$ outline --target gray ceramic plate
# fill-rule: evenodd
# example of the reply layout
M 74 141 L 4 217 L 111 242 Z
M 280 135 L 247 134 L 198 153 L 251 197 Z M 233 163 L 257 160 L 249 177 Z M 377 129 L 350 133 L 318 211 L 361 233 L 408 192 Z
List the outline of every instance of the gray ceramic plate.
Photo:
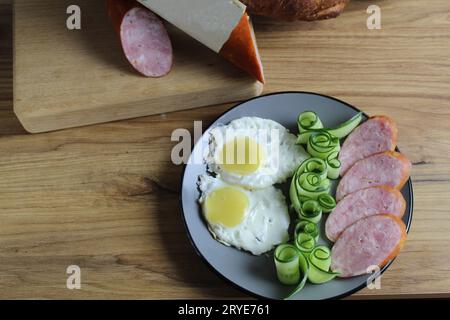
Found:
M 277 281 L 273 260 L 273 252 L 258 257 L 221 244 L 213 239 L 205 224 L 197 201 L 199 194 L 197 187 L 198 176 L 206 172 L 206 166 L 199 164 L 187 164 L 183 176 L 181 195 L 182 214 L 189 238 L 200 257 L 219 275 L 237 287 L 249 294 L 260 298 L 281 299 L 286 296 L 292 288 L 284 286 Z M 230 110 L 221 116 L 211 125 L 209 129 L 219 124 L 226 124 L 235 119 L 245 116 L 253 116 L 275 120 L 293 132 L 297 134 L 296 120 L 300 112 L 311 110 L 317 113 L 326 127 L 330 127 L 340 124 L 355 115 L 359 110 L 346 103 L 333 98 L 312 93 L 294 92 L 284 92 L 258 97 L 240 104 Z M 363 288 L 370 274 L 347 279 L 336 279 L 321 285 L 308 284 L 292 299 L 325 299 L 343 297 L 353 293 Z M 413 197 L 412 184 L 410 179 L 402 190 L 407 206 L 404 221 L 409 232 L 412 217 Z M 202 143 L 206 147 L 208 143 L 208 132 L 206 131 L 196 144 L 191 155 L 201 156 Z M 382 272 L 388 268 L 389 264 L 383 268 Z M 327 243 L 323 237 L 320 242 Z M 323 224 L 327 219 L 322 219 Z

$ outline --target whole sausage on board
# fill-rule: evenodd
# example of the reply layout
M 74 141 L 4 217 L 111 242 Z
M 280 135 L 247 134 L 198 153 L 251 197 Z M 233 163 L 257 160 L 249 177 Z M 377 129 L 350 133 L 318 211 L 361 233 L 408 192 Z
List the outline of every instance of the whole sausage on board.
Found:
M 186 0 L 182 1 L 178 0 L 138 0 L 138 2 L 162 18 L 223 57 L 262 83 L 265 81 L 263 69 L 251 20 L 246 11 L 246 7 L 239 0 Z
M 256 41 L 250 19 L 248 15 L 244 14 L 238 24 L 232 32 L 228 40 L 219 52 L 222 56 L 255 78 L 263 84 L 265 81 L 264 72 Z

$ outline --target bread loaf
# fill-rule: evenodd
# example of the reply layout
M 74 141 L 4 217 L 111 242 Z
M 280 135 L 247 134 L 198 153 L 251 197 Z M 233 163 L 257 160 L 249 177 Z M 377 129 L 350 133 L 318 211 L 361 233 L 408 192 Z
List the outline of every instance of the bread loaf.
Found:
M 249 13 L 252 14 L 269 17 L 274 19 L 287 21 L 300 20 L 311 21 L 332 18 L 336 17 L 341 14 L 350 0 L 239 0 L 246 5 Z

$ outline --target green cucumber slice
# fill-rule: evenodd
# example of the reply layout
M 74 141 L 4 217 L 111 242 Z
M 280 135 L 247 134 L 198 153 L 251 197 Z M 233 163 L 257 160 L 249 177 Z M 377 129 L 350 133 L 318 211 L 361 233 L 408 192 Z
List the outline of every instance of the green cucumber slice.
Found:
M 331 272 L 329 271 L 331 264 L 331 253 L 329 248 L 325 246 L 316 246 L 310 253 L 308 257 L 309 262 L 310 266 L 310 271 L 308 275 L 308 278 L 311 283 L 318 284 L 324 283 L 329 281 L 339 275 L 339 273 Z
M 297 179 L 297 175 L 295 172 L 294 175 L 292 178 L 290 186 L 289 195 L 289 196 L 292 206 L 296 212 L 299 212 L 301 208 L 301 203 L 299 198 L 298 191 L 296 187 Z
M 309 200 L 317 200 L 322 195 L 329 194 L 331 187 L 330 180 L 327 178 L 328 174 L 328 167 L 325 160 L 317 158 L 309 158 L 300 165 L 294 174 L 292 178 L 289 190 L 289 196 L 292 208 L 299 214 L 301 214 L 302 204 L 303 203 Z M 322 209 L 329 210 L 328 206 L 323 206 Z M 323 198 L 323 201 L 328 199 Z
M 303 161 L 299 167 L 296 171 L 300 173 L 310 172 L 319 174 L 322 178 L 326 178 L 328 173 L 326 161 L 322 159 L 318 158 L 310 158 L 308 159 Z
M 323 128 L 323 125 L 320 119 L 315 112 L 311 111 L 307 111 L 300 113 L 297 120 L 298 128 L 300 133 L 308 130 L 317 129 Z
M 340 125 L 332 129 L 326 130 L 332 135 L 341 139 L 345 137 L 351 133 L 361 122 L 363 117 L 363 114 L 364 113 L 360 112 L 353 117 Z
M 311 252 L 314 248 L 316 243 L 313 236 L 309 234 L 303 233 L 299 233 L 294 240 L 294 243 L 297 249 L 301 252 L 305 254 L 307 254 Z
M 309 138 L 307 144 L 307 151 L 311 156 L 316 157 L 322 159 L 327 159 L 330 154 L 338 153 L 340 150 L 340 146 L 339 139 L 326 131 L 321 130 L 312 133 Z
M 294 246 L 290 244 L 280 244 L 276 249 L 274 253 L 274 260 L 277 272 L 277 276 L 279 280 L 282 284 L 289 285 L 293 285 L 297 284 L 300 280 L 300 272 L 299 257 L 301 254 L 298 249 Z
M 339 273 L 330 272 L 328 271 L 324 271 L 318 268 L 312 264 L 310 262 L 310 267 L 308 275 L 308 279 L 311 283 L 316 284 L 322 284 L 332 280 L 333 279 L 339 275 Z
M 320 194 L 317 200 L 319 204 L 322 209 L 323 213 L 328 213 L 332 211 L 336 206 L 336 200 L 329 194 Z
M 311 199 L 317 200 L 319 195 L 330 192 L 331 184 L 329 179 L 321 177 L 321 175 L 314 173 L 303 173 L 295 180 L 298 195 Z
M 287 299 L 298 293 L 304 286 L 308 278 L 309 272 L 309 263 L 307 259 L 304 255 L 300 253 L 299 258 L 299 262 L 301 277 L 301 279 L 297 286 L 285 299 Z
M 303 203 L 299 214 L 299 218 L 302 220 L 308 221 L 313 223 L 317 223 L 321 220 L 322 214 L 322 209 L 318 202 L 319 201 L 313 200 L 312 199 L 304 202 Z
M 319 238 L 319 229 L 318 227 L 315 223 L 304 220 L 298 222 L 295 227 L 294 233 L 294 237 L 297 238 L 298 234 L 303 233 L 308 234 L 314 238 L 315 242 L 317 242 Z
M 337 179 L 339 176 L 341 167 L 341 163 L 338 159 L 338 152 L 333 152 L 328 155 L 328 156 L 326 160 L 328 170 L 327 171 L 327 177 L 331 179 Z
M 338 126 L 334 128 L 312 128 L 308 130 L 299 130 L 299 134 L 296 143 L 299 144 L 306 144 L 308 141 L 312 133 L 321 131 L 325 131 L 338 138 L 341 139 L 345 138 L 348 135 L 360 124 L 363 118 L 362 111 L 350 119 Z

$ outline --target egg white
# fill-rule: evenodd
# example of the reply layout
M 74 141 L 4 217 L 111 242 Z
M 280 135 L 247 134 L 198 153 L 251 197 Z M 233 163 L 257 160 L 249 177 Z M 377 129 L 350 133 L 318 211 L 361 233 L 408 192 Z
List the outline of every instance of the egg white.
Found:
M 199 201 L 202 207 L 203 214 L 208 224 L 208 228 L 214 238 L 225 245 L 248 251 L 255 255 L 259 255 L 271 250 L 275 246 L 288 240 L 288 231 L 290 220 L 285 198 L 281 191 L 272 186 L 263 189 L 251 190 L 240 188 L 240 191 L 246 194 L 249 201 L 249 204 L 241 223 L 236 226 L 230 228 L 218 223 L 211 223 L 206 219 L 205 202 L 207 198 L 213 191 L 231 185 L 223 181 L 205 174 L 200 176 L 198 184 L 201 194 Z
M 282 183 L 292 176 L 296 168 L 309 156 L 302 146 L 295 144 L 296 140 L 296 136 L 292 134 L 284 127 L 280 124 L 272 120 L 255 117 L 243 117 L 232 121 L 227 125 L 221 125 L 209 130 L 210 137 L 205 159 L 209 171 L 214 173 L 223 180 L 229 183 L 244 186 L 250 189 L 255 189 L 264 188 L 278 183 Z M 223 169 L 222 165 L 221 152 L 224 144 L 232 139 L 248 137 L 259 144 L 265 155 L 258 169 L 251 173 L 245 175 L 227 171 Z M 278 139 L 273 139 L 273 132 L 277 133 Z M 277 149 L 277 153 L 272 151 Z

